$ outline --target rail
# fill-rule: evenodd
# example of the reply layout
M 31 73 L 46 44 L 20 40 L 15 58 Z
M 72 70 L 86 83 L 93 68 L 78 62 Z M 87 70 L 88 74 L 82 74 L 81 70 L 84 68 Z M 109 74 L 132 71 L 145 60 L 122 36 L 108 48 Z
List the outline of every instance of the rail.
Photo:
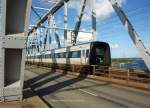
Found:
M 55 71 L 61 72 L 77 76 L 78 75 L 82 73 L 84 74 L 88 74 L 87 77 L 89 76 L 90 79 L 106 81 L 111 82 L 117 84 L 133 87 L 143 89 L 150 90 L 150 75 L 149 73 L 145 73 L 145 71 L 141 69 L 142 70 L 138 69 L 131 68 L 129 69 L 120 69 L 112 67 L 104 66 L 91 65 L 89 69 L 89 66 L 77 65 L 71 65 L 53 64 L 44 64 L 38 63 L 40 64 L 36 64 L 36 66 L 42 67 L 46 68 L 45 67 L 49 69 L 50 68 L 54 70 Z M 34 65 L 30 63 L 30 66 Z M 91 69 L 92 67 L 92 71 Z

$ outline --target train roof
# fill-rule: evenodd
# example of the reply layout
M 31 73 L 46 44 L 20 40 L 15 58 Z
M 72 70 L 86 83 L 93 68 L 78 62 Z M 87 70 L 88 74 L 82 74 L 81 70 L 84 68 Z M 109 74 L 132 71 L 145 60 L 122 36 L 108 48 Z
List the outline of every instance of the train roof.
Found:
M 88 42 L 80 44 L 75 45 L 73 46 L 77 46 L 87 44 L 94 44 L 92 45 L 97 44 L 106 45 L 110 45 L 106 42 L 98 41 L 91 41 L 93 42 Z M 58 50 L 57 49 L 67 48 L 65 47 L 60 47 L 62 48 L 57 48 L 49 50 L 46 51 Z M 72 46 L 66 46 L 69 47 L 74 47 Z

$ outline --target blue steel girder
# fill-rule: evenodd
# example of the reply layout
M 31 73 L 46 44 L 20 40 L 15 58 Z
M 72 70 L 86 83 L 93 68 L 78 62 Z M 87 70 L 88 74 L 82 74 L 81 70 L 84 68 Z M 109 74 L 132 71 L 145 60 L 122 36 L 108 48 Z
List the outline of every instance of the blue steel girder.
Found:
M 56 12 L 64 5 L 64 1 L 67 2 L 70 0 L 61 0 L 55 4 L 53 5 L 55 6 L 53 6 L 48 10 L 46 14 L 44 14 L 41 18 L 36 24 L 36 26 L 32 27 L 28 34 L 29 35 L 36 29 L 40 26 L 42 25 L 40 24 L 42 24 L 47 20 L 49 15 L 52 15 Z

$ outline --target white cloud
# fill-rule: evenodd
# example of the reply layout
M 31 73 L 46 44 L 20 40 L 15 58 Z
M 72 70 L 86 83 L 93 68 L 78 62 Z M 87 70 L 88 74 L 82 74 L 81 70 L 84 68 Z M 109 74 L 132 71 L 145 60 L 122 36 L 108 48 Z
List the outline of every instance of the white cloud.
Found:
M 96 2 L 95 6 L 96 12 L 97 20 L 99 20 L 110 17 L 110 16 L 114 11 L 111 5 L 108 0 L 96 0 Z M 84 13 L 83 20 L 86 21 L 87 21 L 91 19 L 91 12 L 88 10 L 92 10 L 90 8 L 90 0 L 88 0 L 87 4 L 88 4 L 85 10 L 85 15 Z M 72 0 L 71 2 L 70 0 L 69 7 L 72 8 L 77 9 L 75 10 L 79 13 L 80 6 L 80 2 L 81 0 L 76 1 L 78 0 Z M 121 7 L 126 1 L 127 0 L 125 0 L 117 0 Z
M 92 35 L 91 33 L 87 33 L 79 32 L 78 35 L 77 40 L 77 44 L 83 42 L 81 43 L 92 41 L 93 40 Z M 68 32 L 67 35 L 67 45 L 71 45 L 71 32 Z M 55 39 L 53 39 L 51 43 L 51 45 L 53 48 L 57 48 L 57 43 Z M 63 47 L 64 45 L 64 43 L 65 41 L 63 36 L 59 36 L 60 42 Z M 79 40 L 79 41 L 78 42 L 78 40 Z
M 77 41 L 80 40 L 80 42 L 84 43 L 83 42 L 88 42 L 93 40 L 92 34 L 91 33 L 83 33 L 83 32 L 80 32 L 78 33 Z M 67 42 L 70 45 L 71 44 L 71 32 L 68 32 L 68 34 L 67 34 Z M 77 43 L 78 43 L 78 42 Z
M 109 44 L 112 49 L 118 49 L 119 48 L 119 44 L 115 43 L 111 44 L 113 43 L 111 43 Z
M 90 41 L 92 38 L 92 34 L 91 33 L 87 33 L 79 32 L 78 35 L 77 39 L 79 39 L 81 41 Z M 71 40 L 71 32 L 68 32 L 67 37 L 68 35 L 68 40 Z

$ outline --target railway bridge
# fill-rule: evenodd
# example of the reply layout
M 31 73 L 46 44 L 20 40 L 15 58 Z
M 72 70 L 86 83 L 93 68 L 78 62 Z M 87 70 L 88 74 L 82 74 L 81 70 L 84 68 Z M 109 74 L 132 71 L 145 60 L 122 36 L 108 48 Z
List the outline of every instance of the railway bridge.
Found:
M 47 107 L 66 108 L 78 108 L 82 107 L 97 108 L 101 107 L 104 108 L 120 108 L 124 107 L 135 108 L 149 108 L 150 104 L 148 100 L 150 99 L 150 55 L 149 50 L 138 32 L 137 28 L 134 24 L 127 12 L 122 9 L 123 1 L 115 0 L 82 0 L 78 1 L 72 0 L 0 0 L 0 76 L 0 107 L 15 107 L 13 108 L 27 107 L 32 108 L 36 107 L 43 108 Z M 115 16 L 120 22 L 118 23 L 124 27 L 128 35 L 143 61 L 144 61 L 146 68 L 129 67 L 125 68 L 121 68 L 112 66 L 111 51 L 112 47 L 109 42 L 103 42 L 99 39 L 98 32 L 99 29 L 97 17 L 97 7 L 105 5 L 105 1 L 108 6 L 107 10 L 109 14 L 115 14 Z M 149 7 L 149 1 L 144 7 L 135 9 L 130 13 L 138 12 L 138 11 Z M 17 100 L 23 100 L 19 103 L 13 102 Z M 104 21 L 105 17 L 100 20 Z M 111 25 L 112 23 L 109 22 L 108 25 Z M 133 60 L 128 60 L 129 62 Z

